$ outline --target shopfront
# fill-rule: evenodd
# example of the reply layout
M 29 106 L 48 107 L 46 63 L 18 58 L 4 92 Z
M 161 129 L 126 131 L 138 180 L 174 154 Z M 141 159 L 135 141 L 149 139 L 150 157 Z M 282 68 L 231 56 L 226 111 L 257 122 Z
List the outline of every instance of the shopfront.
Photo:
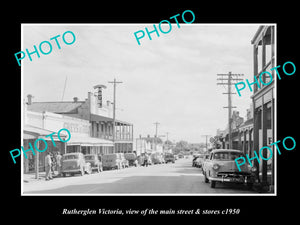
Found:
M 109 140 L 105 140 L 100 138 L 95 138 L 90 136 L 90 121 L 49 112 L 34 112 L 25 110 L 24 124 L 23 131 L 23 146 L 25 150 L 30 149 L 29 142 L 33 147 L 35 142 L 39 137 L 45 139 L 47 143 L 47 149 L 43 152 L 33 155 L 32 151 L 27 151 L 27 160 L 24 156 L 23 167 L 24 165 L 24 173 L 28 173 L 36 171 L 37 165 L 40 172 L 45 170 L 45 157 L 47 152 L 51 152 L 54 157 L 59 152 L 62 154 L 73 152 L 81 152 L 84 154 L 105 154 L 113 152 L 113 142 Z M 71 135 L 71 139 L 66 143 L 60 142 L 56 134 L 52 136 L 56 146 L 53 145 L 51 138 L 46 136 L 54 132 L 58 132 L 62 128 L 68 129 Z M 39 149 L 44 149 L 44 142 L 39 142 Z
M 26 151 L 26 157 L 22 154 L 23 159 L 23 163 L 24 173 L 32 173 L 36 171 L 38 165 L 38 171 L 43 172 L 45 171 L 45 157 L 48 151 L 54 156 L 56 156 L 58 152 L 63 155 L 66 151 L 66 143 L 62 142 L 58 139 L 57 135 L 52 135 L 52 138 L 55 144 L 55 147 L 50 137 L 45 137 L 48 135 L 56 131 L 52 131 L 28 125 L 25 125 L 23 131 L 23 147 L 25 151 L 30 149 L 30 143 L 33 148 L 35 156 L 32 151 Z M 34 145 L 35 141 L 40 138 L 45 140 L 47 144 L 47 150 L 40 152 L 35 150 Z M 38 141 L 37 144 L 38 149 L 42 150 L 46 148 L 45 143 L 41 141 Z M 65 136 L 60 135 L 62 139 Z
M 271 73 L 274 80 L 267 86 L 260 85 L 260 89 L 258 85 L 254 85 L 254 93 L 252 97 L 254 117 L 253 126 L 253 139 L 254 143 L 253 149 L 258 155 L 258 150 L 265 146 L 267 146 L 276 141 L 274 137 L 274 124 L 275 118 L 274 114 L 275 102 L 275 86 L 274 84 L 276 77 L 274 70 L 272 70 Z M 254 74 L 258 80 L 261 73 L 265 71 L 270 71 L 270 68 L 275 68 L 275 26 L 260 26 L 251 42 L 253 44 L 254 68 Z M 271 159 L 267 161 L 260 159 L 261 163 L 259 163 L 255 159 L 255 165 L 258 169 L 256 174 L 262 186 L 267 187 L 271 193 L 274 189 L 274 157 L 271 157 Z M 263 83 L 268 83 L 270 81 L 270 77 L 266 76 L 262 78 Z M 269 151 L 263 151 L 263 158 L 269 158 Z M 274 151 L 274 146 L 271 146 L 273 153 Z

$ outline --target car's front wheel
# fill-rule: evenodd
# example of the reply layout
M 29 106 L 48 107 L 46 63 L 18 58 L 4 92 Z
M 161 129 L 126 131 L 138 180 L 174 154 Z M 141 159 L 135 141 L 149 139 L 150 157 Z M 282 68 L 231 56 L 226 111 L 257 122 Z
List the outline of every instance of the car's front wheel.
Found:
M 206 184 L 207 182 L 208 184 L 209 180 L 204 172 L 204 180 Z
M 211 181 L 210 183 L 210 187 L 213 188 L 215 188 L 216 182 L 217 181 Z

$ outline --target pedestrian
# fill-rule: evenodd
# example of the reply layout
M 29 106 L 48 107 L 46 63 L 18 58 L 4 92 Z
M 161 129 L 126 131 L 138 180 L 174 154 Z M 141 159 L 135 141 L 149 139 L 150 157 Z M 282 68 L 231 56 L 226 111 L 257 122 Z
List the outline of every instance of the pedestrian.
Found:
M 56 163 L 58 174 L 59 177 L 61 174 L 62 164 L 61 159 L 62 161 L 62 157 L 60 153 L 59 151 L 56 156 Z
M 46 180 L 53 179 L 52 177 L 51 170 L 52 162 L 50 154 L 50 152 L 47 152 L 47 154 L 45 158 L 45 166 L 46 174 L 45 178 Z
M 149 155 L 145 154 L 144 163 L 144 167 L 146 165 L 147 168 L 148 166 L 148 156 Z
M 55 170 L 54 172 L 56 165 L 56 158 L 53 153 L 50 153 L 51 161 L 52 162 L 51 165 L 51 172 L 54 177 L 55 174 Z

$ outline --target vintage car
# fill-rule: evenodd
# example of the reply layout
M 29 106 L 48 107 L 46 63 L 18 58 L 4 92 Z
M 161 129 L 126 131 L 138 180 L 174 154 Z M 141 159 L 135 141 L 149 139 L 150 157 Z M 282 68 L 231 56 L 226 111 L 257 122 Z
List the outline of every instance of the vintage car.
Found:
M 207 160 L 208 160 L 210 155 L 208 154 L 204 154 L 202 162 L 202 171 L 204 171 L 205 168 L 205 164 Z M 204 174 L 205 173 L 203 173 L 203 174 Z
M 112 154 L 106 154 L 102 156 L 102 162 L 103 170 L 117 169 L 121 169 L 122 168 L 122 164 L 120 156 L 118 153 L 114 153 Z
M 151 159 L 151 160 L 154 165 L 159 164 L 165 163 L 164 162 L 162 155 L 159 153 L 154 153 L 150 155 Z
M 199 155 L 195 161 L 194 162 L 194 166 L 198 168 L 202 168 L 202 166 L 204 155 Z
M 212 150 L 210 154 L 209 158 L 204 164 L 204 171 L 203 169 L 204 179 L 205 183 L 211 182 L 210 183 L 211 188 L 215 188 L 216 182 L 220 182 L 243 183 L 248 185 L 246 186 L 252 187 L 254 180 L 254 173 L 257 169 L 255 167 L 251 167 L 246 163 L 240 166 L 241 172 L 237 167 L 235 159 L 241 157 L 246 157 L 242 152 L 238 150 L 224 149 L 218 149 L 216 150 Z
M 90 162 L 86 162 L 82 153 L 67 153 L 62 156 L 62 175 L 65 176 L 68 174 L 74 175 L 75 173 L 79 173 L 80 175 L 84 175 L 85 173 L 90 174 L 91 174 L 92 171 Z
M 135 168 L 138 164 L 137 157 L 135 153 L 125 153 L 124 156 L 125 158 L 128 162 L 129 166 L 135 166 Z
M 92 171 L 94 170 L 99 173 L 103 171 L 102 160 L 101 161 L 101 156 L 96 154 L 86 154 L 85 156 L 84 154 L 85 161 L 90 163 L 91 165 Z
M 121 168 L 128 168 L 129 166 L 129 162 L 125 157 L 124 153 L 117 153 L 119 156 L 121 164 Z
M 165 163 L 166 163 L 170 162 L 175 163 L 175 158 L 173 154 L 171 153 L 166 153 L 164 157 L 165 161 Z

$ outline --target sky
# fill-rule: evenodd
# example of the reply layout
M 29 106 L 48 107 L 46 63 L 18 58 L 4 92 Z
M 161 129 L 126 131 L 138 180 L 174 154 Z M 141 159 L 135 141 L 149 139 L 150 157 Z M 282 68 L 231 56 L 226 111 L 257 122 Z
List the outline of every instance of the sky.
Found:
M 153 29 L 153 24 L 22 24 L 22 52 L 27 48 L 30 52 L 34 50 L 33 45 L 39 46 L 42 41 L 49 41 L 52 45 L 52 52 L 47 55 L 40 54 L 40 59 L 34 54 L 31 61 L 26 57 L 22 62 L 23 100 L 29 93 L 34 96 L 33 101 L 61 101 L 63 94 L 66 77 L 67 81 L 63 101 L 72 101 L 74 96 L 82 100 L 87 99 L 87 93 L 94 90 L 93 86 L 100 84 L 106 85 L 107 89 L 103 90 L 103 100 L 113 100 L 113 85 L 108 83 L 115 78 L 123 83 L 117 85 L 117 106 L 116 118 L 134 124 L 134 137 L 150 135 L 155 135 L 155 122 L 159 122 L 158 135 L 166 136 L 167 131 L 169 140 L 174 141 L 184 140 L 193 143 L 205 142 L 205 135 L 216 135 L 216 129 L 225 129 L 228 122 L 228 110 L 222 107 L 228 105 L 227 96 L 221 93 L 227 92 L 227 86 L 217 85 L 217 74 L 230 72 L 244 74 L 244 79 L 253 80 L 253 51 L 251 40 L 260 24 L 181 24 L 179 29 L 175 23 L 168 34 L 159 33 L 159 38 L 155 33 L 151 33 L 152 41 L 146 36 L 140 40 L 141 46 L 137 42 L 133 33 L 140 30 Z M 233 104 L 246 120 L 246 109 L 250 108 L 252 91 L 245 89 L 241 97 L 233 95 Z M 67 31 L 71 31 L 75 34 L 76 40 L 72 45 L 66 45 L 60 37 Z M 55 41 L 49 39 L 60 34 L 58 40 L 62 49 L 57 48 Z M 71 37 L 66 34 L 66 40 L 71 41 Z M 48 46 L 43 45 L 45 52 Z M 232 91 L 236 92 L 233 85 Z

